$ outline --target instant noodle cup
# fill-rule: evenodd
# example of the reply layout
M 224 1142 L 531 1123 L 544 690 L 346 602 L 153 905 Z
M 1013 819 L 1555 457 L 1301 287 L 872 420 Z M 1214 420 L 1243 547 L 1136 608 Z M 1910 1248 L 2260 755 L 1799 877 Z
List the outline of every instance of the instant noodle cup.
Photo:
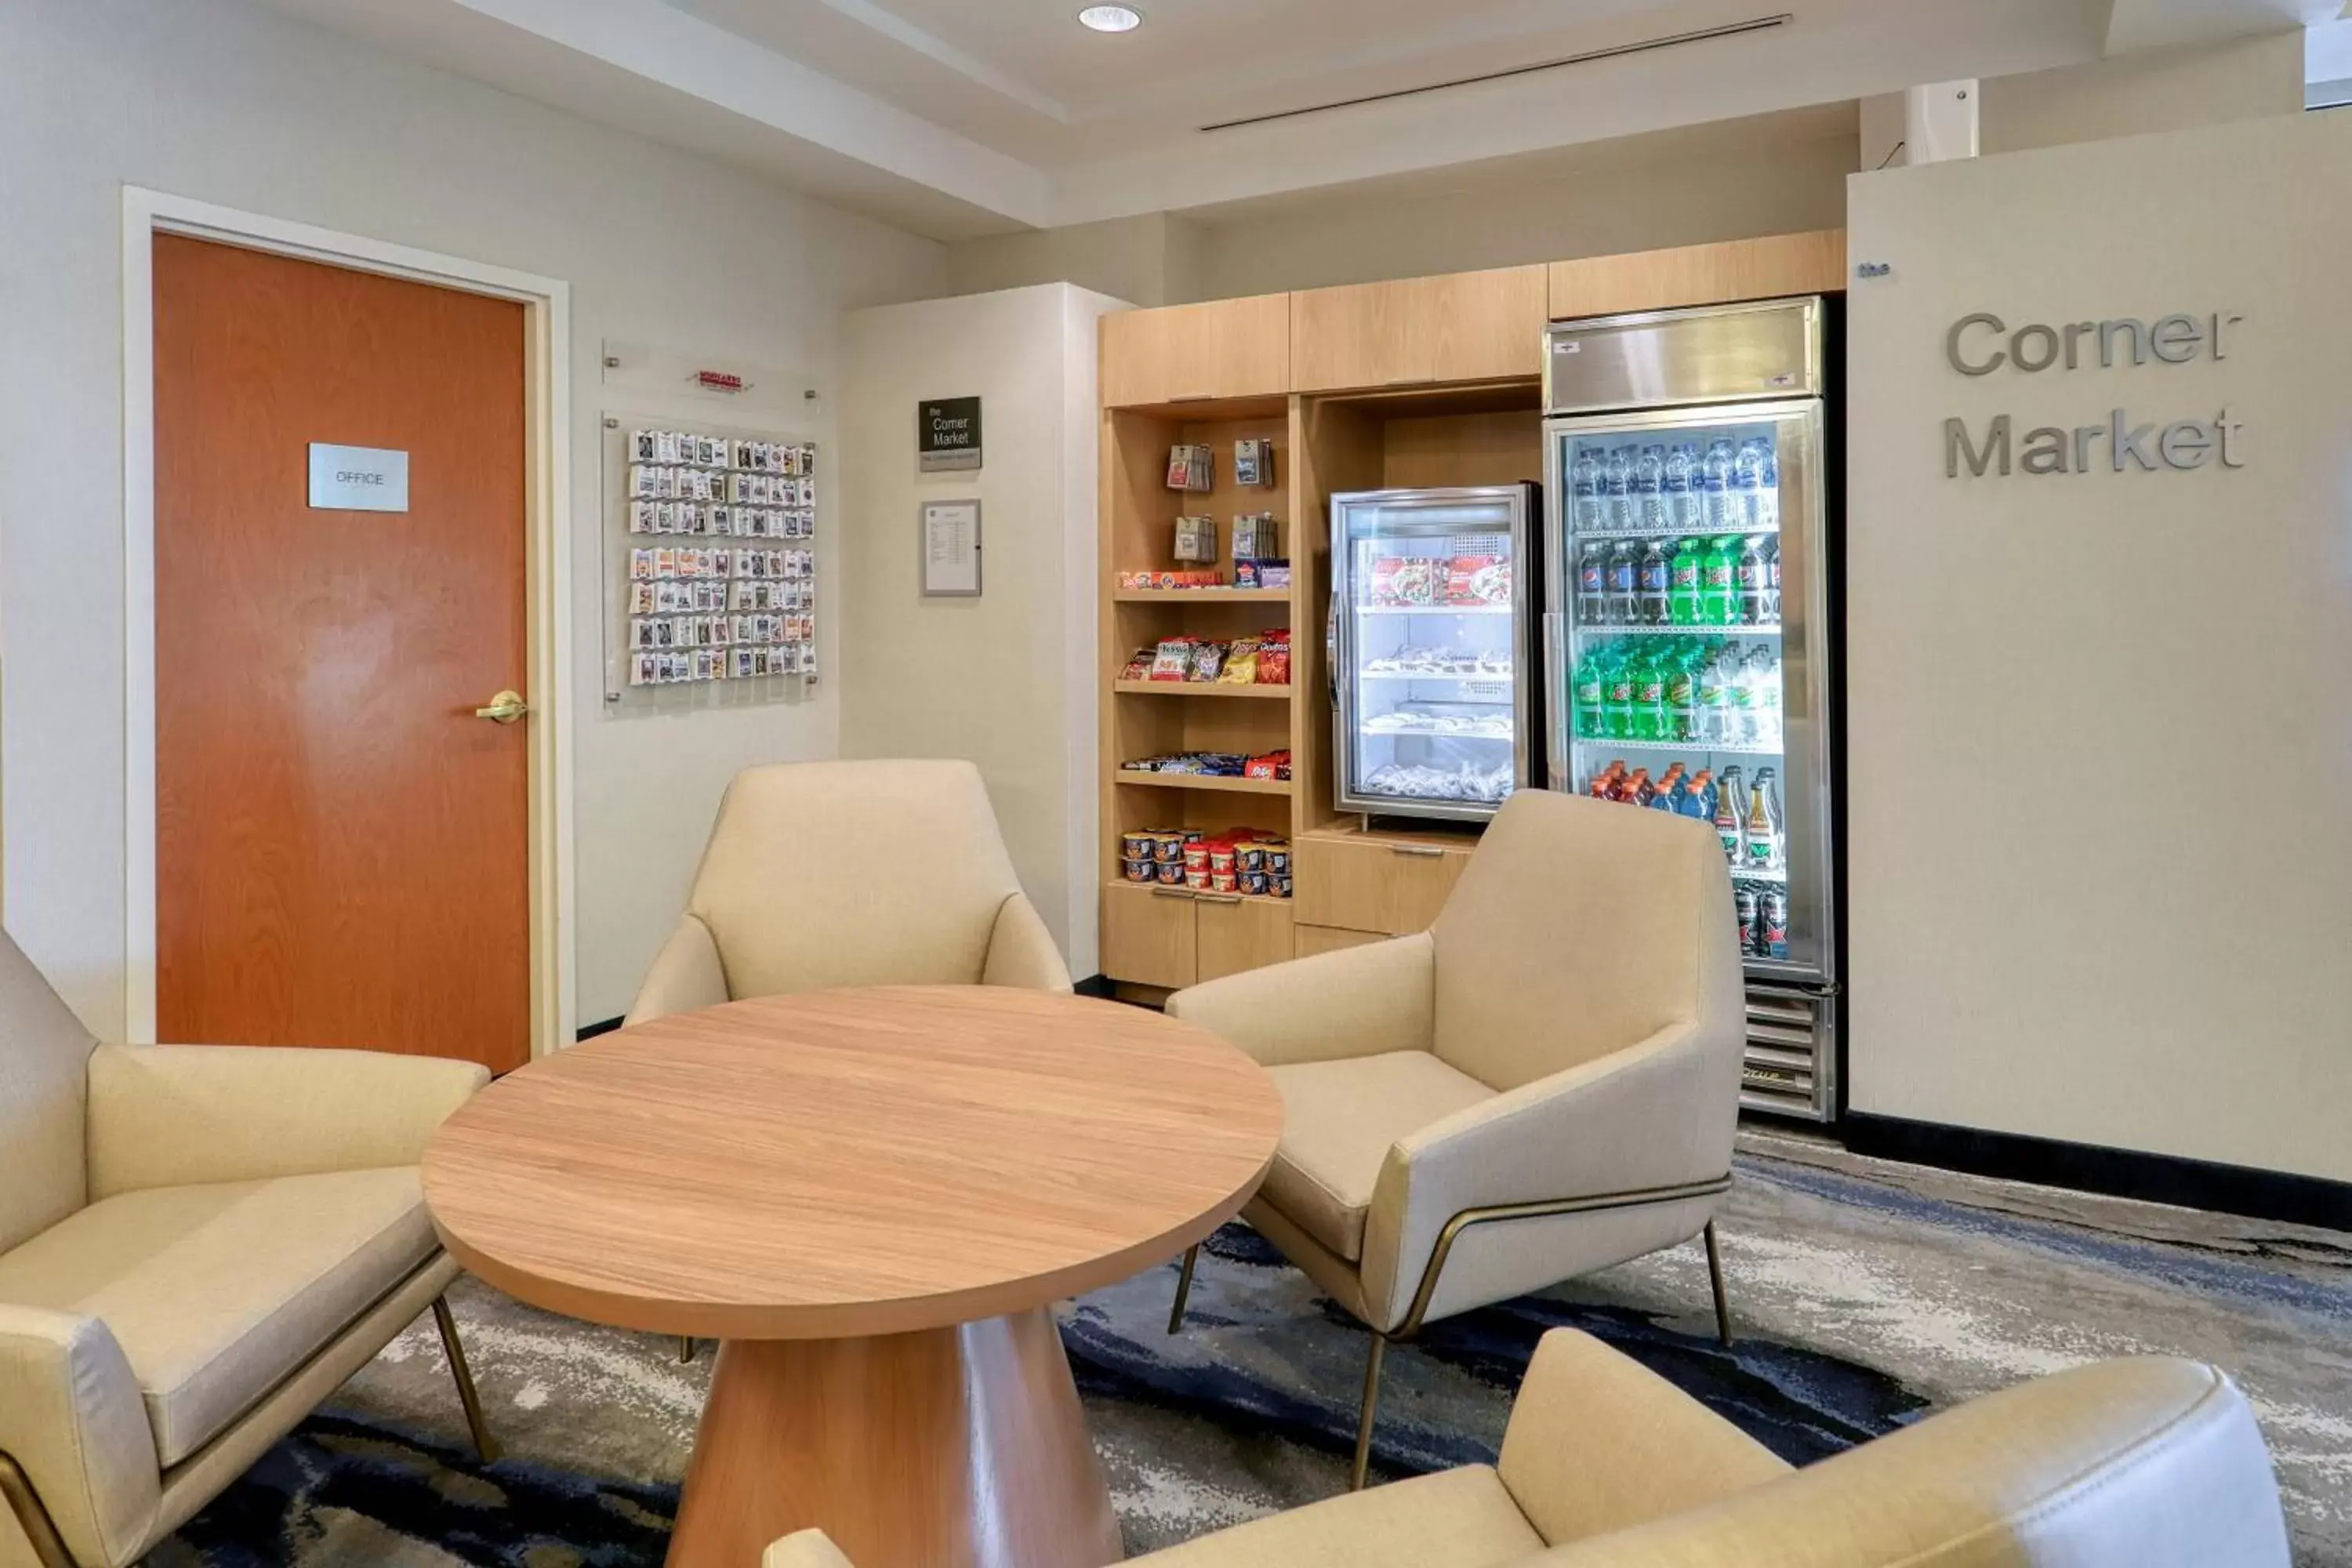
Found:
M 1291 850 L 1289 841 L 1283 838 L 1271 838 L 1262 842 L 1260 847 L 1265 858 L 1265 868 L 1270 873 L 1288 875 L 1291 869 Z
M 1210 848 L 1204 841 L 1194 840 L 1186 842 L 1182 847 L 1181 858 L 1184 868 L 1188 873 L 1198 872 L 1204 874 L 1210 869 Z
M 1187 869 L 1184 875 L 1184 882 L 1187 887 L 1196 890 L 1210 890 L 1213 874 L 1205 870 L 1196 871 Z
M 1146 830 L 1121 834 L 1122 858 L 1132 860 L 1153 858 L 1155 854 L 1155 835 Z
M 1266 868 L 1266 850 L 1264 841 L 1250 839 L 1237 842 L 1235 847 L 1236 868 L 1243 872 L 1264 872 Z
M 1133 882 L 1149 882 L 1154 879 L 1156 873 L 1156 863 L 1149 858 L 1129 858 L 1123 860 L 1123 867 L 1127 879 Z
M 1213 873 L 1221 873 L 1230 876 L 1236 868 L 1236 847 L 1231 839 L 1211 839 L 1205 845 L 1209 868 Z
M 1269 880 L 1274 897 L 1287 899 L 1292 897 L 1293 879 L 1287 872 L 1280 874 L 1269 874 Z
M 1230 871 L 1212 871 L 1210 879 L 1211 890 L 1222 893 L 1230 893 L 1237 890 L 1237 879 L 1235 874 Z
M 1181 887 L 1186 880 L 1186 871 L 1181 860 L 1157 862 L 1155 868 L 1160 884 Z
M 1267 873 L 1261 869 L 1244 869 L 1238 876 L 1240 891 L 1250 895 L 1264 896 L 1270 891 L 1270 880 Z

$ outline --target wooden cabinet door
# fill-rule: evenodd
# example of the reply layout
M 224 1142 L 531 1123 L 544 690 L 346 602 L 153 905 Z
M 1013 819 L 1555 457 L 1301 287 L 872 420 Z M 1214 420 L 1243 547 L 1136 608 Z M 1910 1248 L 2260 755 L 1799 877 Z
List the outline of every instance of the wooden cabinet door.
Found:
M 1549 269 L 1549 315 L 1557 320 L 1836 291 L 1845 289 L 1846 232 L 1840 229 L 1785 235 L 1552 263 Z
M 1538 265 L 1452 275 L 1424 279 L 1433 363 L 1429 379 L 1442 383 L 1532 377 L 1541 374 L 1544 334 L 1548 320 L 1547 268 Z
M 1288 902 L 1209 893 L 1196 897 L 1198 981 L 1203 982 L 1287 961 L 1293 956 L 1293 915 Z
M 1294 956 L 1302 959 L 1323 953 L 1391 940 L 1387 934 L 1304 924 L 1294 926 Z
M 1335 287 L 1293 293 L 1290 321 L 1292 377 L 1299 392 L 1420 384 L 1432 380 L 1436 361 L 1430 334 L 1434 323 L 1427 309 L 1427 279 L 1410 279 Z
M 1337 833 L 1303 835 L 1295 844 L 1297 919 L 1310 925 L 1402 936 L 1425 929 L 1433 921 L 1469 858 L 1470 847 L 1415 842 L 1402 838 Z
M 1278 294 L 1114 313 L 1100 319 L 1100 398 L 1106 407 L 1133 406 L 1284 394 L 1290 390 L 1289 296 Z
M 1198 951 L 1193 895 L 1187 889 L 1121 883 L 1104 889 L 1100 963 L 1108 979 L 1132 984 L 1177 989 L 1194 984 L 1198 976 Z

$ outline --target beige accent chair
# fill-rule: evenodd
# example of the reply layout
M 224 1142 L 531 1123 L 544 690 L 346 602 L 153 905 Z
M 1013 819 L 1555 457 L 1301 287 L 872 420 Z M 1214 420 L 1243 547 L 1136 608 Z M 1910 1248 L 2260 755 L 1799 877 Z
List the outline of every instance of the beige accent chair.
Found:
M 1243 1216 L 1373 1332 L 1360 1411 L 1354 1484 L 1367 1472 L 1384 1348 L 1432 1321 L 1705 1236 L 1720 1334 L 1731 1339 L 1713 1218 L 1728 1188 L 1744 1051 L 1745 1004 L 1732 890 L 1717 836 L 1701 822 L 1543 791 L 1524 791 L 1502 806 L 1429 931 L 1237 974 L 1176 994 L 1166 1011 L 1220 1033 L 1269 1068 L 1284 1101 L 1285 1129 L 1273 1167 Z M 1185 1256 L 1170 1331 L 1180 1327 L 1198 1247 Z
M 488 1078 L 473 1063 L 351 1051 L 217 1047 L 134 1047 L 95 1042 L 13 942 L 0 934 L 0 1568 L 121 1568 L 138 1560 L 216 1495 L 429 1305 L 434 1310 L 478 1449 L 495 1455 L 443 1293 L 459 1270 L 440 1247 L 421 1195 L 418 1166 L 428 1135 Z
M 855 761 L 775 764 L 745 770 L 728 787 L 678 928 L 659 952 L 625 1018 L 627 1025 L 734 1000 L 830 987 L 900 984 L 981 984 L 1068 992 L 1071 977 L 1042 920 L 1019 886 L 977 768 L 963 761 Z
M 1402 1481 L 1264 1519 L 1132 1561 L 1150 1568 L 2289 1568 L 2289 1546 L 2269 1459 L 2245 1397 L 2218 1371 L 2191 1362 L 2152 1358 L 2102 1363 L 1998 1393 L 1798 1471 L 1656 1375 L 1573 1330 L 1547 1333 L 1522 1385 L 1496 1467 L 1475 1466 Z M 763 1568 L 852 1568 L 819 1531 L 802 1532 L 771 1547 Z

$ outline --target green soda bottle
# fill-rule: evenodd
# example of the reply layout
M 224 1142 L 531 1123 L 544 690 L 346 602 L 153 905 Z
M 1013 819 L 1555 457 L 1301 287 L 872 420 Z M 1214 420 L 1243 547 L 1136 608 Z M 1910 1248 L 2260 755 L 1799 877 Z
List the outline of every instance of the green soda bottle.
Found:
M 1676 542 L 1670 566 L 1669 620 L 1675 626 L 1696 626 L 1701 624 L 1703 554 L 1700 540 L 1686 536 Z
M 1727 536 L 1709 540 L 1702 563 L 1700 623 L 1710 626 L 1734 625 L 1738 608 L 1736 579 L 1738 554 L 1733 539 Z
M 1667 668 L 1664 656 L 1661 653 L 1641 655 L 1634 679 L 1633 739 L 1655 741 L 1666 739 L 1668 716 L 1666 699 Z
M 1634 673 L 1630 657 L 1613 654 L 1603 674 L 1604 690 L 1604 736 L 1611 739 L 1630 739 L 1633 737 L 1634 691 Z
M 1670 660 L 1666 689 L 1667 725 L 1663 738 L 1680 742 L 1691 741 L 1697 732 L 1696 661 L 1693 649 L 1679 647 L 1667 656 Z
M 1605 677 L 1602 654 L 1591 650 L 1579 662 L 1573 683 L 1573 703 L 1575 732 L 1582 738 L 1601 738 L 1604 731 Z

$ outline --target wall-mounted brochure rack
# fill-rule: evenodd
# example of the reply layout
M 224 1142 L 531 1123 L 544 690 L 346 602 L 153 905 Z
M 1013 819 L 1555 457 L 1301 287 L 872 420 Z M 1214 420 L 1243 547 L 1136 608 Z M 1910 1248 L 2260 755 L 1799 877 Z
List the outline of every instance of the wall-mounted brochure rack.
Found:
M 608 707 L 632 700 L 671 707 L 682 689 L 722 689 L 730 700 L 787 699 L 814 681 L 818 669 L 816 626 L 817 444 L 791 435 L 609 414 L 604 419 L 605 613 Z

